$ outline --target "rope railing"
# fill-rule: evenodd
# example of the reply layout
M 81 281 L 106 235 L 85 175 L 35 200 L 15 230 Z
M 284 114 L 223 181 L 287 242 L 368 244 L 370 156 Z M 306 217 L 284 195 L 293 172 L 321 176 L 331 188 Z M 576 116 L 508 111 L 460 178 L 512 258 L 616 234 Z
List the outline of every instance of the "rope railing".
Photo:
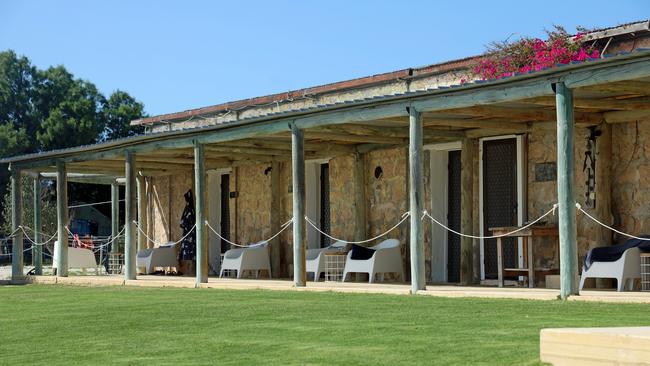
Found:
M 217 237 L 218 237 L 225 242 L 233 246 L 244 248 L 248 248 L 256 244 L 250 244 L 246 245 L 233 242 L 225 238 L 209 224 L 209 223 L 206 219 L 205 224 Z M 279 231 L 269 238 L 265 240 L 261 241 L 269 243 L 278 236 L 293 223 L 293 219 L 290 220 L 281 225 L 281 230 Z
M 48 239 L 45 241 L 40 243 L 36 242 L 35 241 L 34 239 L 30 238 L 29 234 L 24 229 L 21 225 L 20 227 L 26 240 L 30 242 L 32 245 L 37 246 L 42 246 L 46 245 L 51 242 L 51 241 L 57 237 L 57 233 L 56 233 Z
M 123 232 L 124 232 L 125 228 L 123 227 L 121 231 L 114 237 L 112 238 L 108 241 L 102 244 L 98 245 L 96 245 L 93 241 L 92 245 L 92 249 L 94 250 L 103 248 L 113 243 L 113 242 L 121 237 Z M 71 232 L 67 226 L 64 226 L 66 230 L 70 235 L 74 237 L 76 235 Z
M 650 238 L 645 238 L 636 236 L 623 232 L 605 224 L 584 210 L 582 208 L 580 204 L 576 202 L 575 205 L 578 210 L 579 211 L 586 216 L 598 224 L 606 228 L 619 234 L 627 237 L 644 241 L 650 241 Z
M 4 242 L 13 240 L 13 237 L 16 233 L 20 231 L 22 229 L 19 227 L 16 229 L 6 237 L 4 238 L 0 238 L 0 242 Z
M 155 245 L 160 246 L 166 246 L 170 245 L 174 246 L 179 244 L 180 243 L 191 234 L 193 233 L 196 227 L 196 224 L 192 226 L 192 227 L 182 238 L 177 241 L 173 242 L 161 243 L 153 239 L 147 235 L 145 231 L 141 228 L 137 221 L 133 220 L 133 222 L 135 225 L 137 229 L 147 240 Z
M 440 226 L 444 229 L 453 233 L 459 236 L 474 239 L 494 239 L 499 238 L 506 237 L 521 231 L 525 230 L 534 225 L 547 216 L 552 213 L 554 216 L 558 205 L 556 202 L 551 209 L 533 221 L 524 226 L 510 232 L 498 235 L 488 236 L 478 236 L 466 234 L 460 232 L 450 228 L 434 218 L 424 209 L 422 219 L 427 217 L 433 222 Z
M 403 218 L 396 224 L 392 227 L 386 231 L 372 238 L 358 241 L 353 241 L 345 240 L 334 237 L 329 234 L 322 231 L 309 217 L 305 216 L 305 219 L 309 225 L 313 227 L 316 231 L 332 240 L 349 244 L 362 244 L 374 241 L 385 236 L 394 230 L 410 217 L 410 212 L 405 212 L 401 217 Z
M 13 253 L 7 253 L 3 254 L 0 254 L 0 257 L 8 257 L 13 255 Z M 30 247 L 25 249 L 24 248 L 23 253 L 25 253 L 33 249 L 34 248 Z

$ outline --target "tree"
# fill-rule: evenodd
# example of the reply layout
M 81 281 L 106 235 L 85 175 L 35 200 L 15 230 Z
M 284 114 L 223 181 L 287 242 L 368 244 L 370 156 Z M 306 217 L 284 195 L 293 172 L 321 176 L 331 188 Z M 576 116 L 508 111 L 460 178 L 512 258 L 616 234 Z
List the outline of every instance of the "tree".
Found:
M 57 223 L 56 208 L 53 195 L 53 187 L 49 182 L 41 181 L 41 222 L 42 226 L 40 232 L 42 233 L 40 241 L 42 242 L 49 239 L 49 235 L 53 235 L 57 230 Z M 34 214 L 33 205 L 33 180 L 28 177 L 22 177 L 22 197 L 23 201 L 22 220 L 22 225 L 33 229 Z M 11 194 L 8 192 L 2 197 L 3 209 L 2 215 L 8 219 L 0 223 L 0 232 L 11 233 Z M 30 239 L 34 239 L 33 230 L 25 229 Z M 31 243 L 25 239 L 24 243 L 26 248 L 30 247 Z M 49 243 L 54 243 L 54 240 Z
M 89 144 L 137 134 L 141 132 L 140 128 L 130 126 L 130 121 L 145 116 L 143 104 L 124 91 L 116 90 L 107 100 L 92 82 L 76 78 L 62 66 L 49 67 L 45 70 L 40 70 L 33 66 L 27 57 L 18 57 L 12 50 L 0 52 L 0 157 L 4 157 Z M 110 197 L 110 190 L 106 187 L 98 185 L 83 185 L 71 183 L 69 187 L 70 202 L 89 202 L 106 197 Z M 6 165 L 0 165 L 0 231 L 9 224 L 10 217 L 6 214 L 8 201 L 1 199 L 7 196 L 9 177 L 9 173 Z
M 41 126 L 36 135 L 39 147 L 43 150 L 49 150 L 95 143 L 105 128 L 102 109 L 105 103 L 105 99 L 93 84 L 89 82 L 73 78 L 63 67 L 50 68 L 42 73 L 42 82 L 37 85 L 36 92 L 39 98 L 37 105 L 42 121 Z
M 102 141 L 141 134 L 144 130 L 139 126 L 131 126 L 130 121 L 144 117 L 144 105 L 136 100 L 127 93 L 119 90 L 113 92 L 106 102 L 102 112 L 105 123 L 105 132 Z

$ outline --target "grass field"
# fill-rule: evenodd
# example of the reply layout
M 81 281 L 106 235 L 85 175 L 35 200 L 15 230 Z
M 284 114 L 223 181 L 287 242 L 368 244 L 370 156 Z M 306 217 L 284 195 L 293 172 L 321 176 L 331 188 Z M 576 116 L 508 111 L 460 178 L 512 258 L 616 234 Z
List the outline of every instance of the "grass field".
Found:
M 538 364 L 539 329 L 550 327 L 650 325 L 650 306 L 641 304 L 612 304 L 577 302 L 485 299 L 463 298 L 459 299 L 386 295 L 197 289 L 108 287 L 0 286 L 0 364 L 12 365 L 33 364 L 139 364 L 143 365 L 178 364 L 355 364 L 378 365 L 414 364 Z

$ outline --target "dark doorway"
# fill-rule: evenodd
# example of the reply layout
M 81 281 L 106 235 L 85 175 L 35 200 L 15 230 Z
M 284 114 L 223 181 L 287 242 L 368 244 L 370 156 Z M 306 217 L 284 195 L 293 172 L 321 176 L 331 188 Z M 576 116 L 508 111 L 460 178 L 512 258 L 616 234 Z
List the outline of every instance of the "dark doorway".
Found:
M 483 141 L 483 224 L 484 230 L 483 234 L 487 236 L 491 235 L 490 228 L 496 227 L 513 226 L 517 225 L 517 141 L 516 138 Z M 484 266 L 486 279 L 497 279 L 497 262 L 496 239 L 485 239 L 484 244 Z M 503 238 L 503 252 L 504 268 L 509 268 L 517 267 L 517 250 L 516 246 L 517 242 L 515 238 Z
M 223 238 L 230 240 L 230 207 L 229 202 L 230 194 L 229 175 L 225 174 L 221 175 L 220 190 L 220 219 L 221 217 L 220 226 L 220 233 Z M 221 240 L 221 253 L 225 253 L 231 246 L 227 243 Z
M 448 183 L 447 206 L 447 224 L 452 230 L 460 231 L 461 211 L 461 151 L 457 150 L 448 152 Z M 461 252 L 460 243 L 460 237 L 454 233 L 447 231 L 447 281 L 453 283 L 460 282 L 460 256 Z
M 329 170 L 329 163 L 320 164 L 320 227 L 323 232 L 330 234 L 330 193 Z M 330 245 L 331 239 L 321 233 L 321 247 L 326 247 Z

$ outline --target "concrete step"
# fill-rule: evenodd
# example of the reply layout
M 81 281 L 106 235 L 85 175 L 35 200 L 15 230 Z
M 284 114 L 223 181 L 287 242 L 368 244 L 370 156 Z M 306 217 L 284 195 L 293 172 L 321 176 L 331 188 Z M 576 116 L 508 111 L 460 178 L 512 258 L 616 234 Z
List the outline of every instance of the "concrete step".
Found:
M 615 327 L 613 328 L 565 328 L 543 329 L 540 333 L 540 357 L 542 362 L 546 362 L 556 366 L 569 365 L 650 365 L 650 327 Z

